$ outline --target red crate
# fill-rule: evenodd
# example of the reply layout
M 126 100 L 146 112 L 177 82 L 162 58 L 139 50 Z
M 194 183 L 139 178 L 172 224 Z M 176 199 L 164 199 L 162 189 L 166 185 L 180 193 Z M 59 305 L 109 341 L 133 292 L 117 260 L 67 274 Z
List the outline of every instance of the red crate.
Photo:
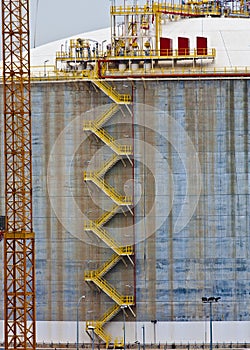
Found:
M 190 53 L 190 47 L 189 42 L 190 42 L 189 38 L 183 37 L 178 37 L 178 55 L 189 55 Z
M 160 56 L 172 56 L 173 52 L 172 45 L 173 40 L 170 38 L 168 38 L 160 37 Z
M 205 37 L 197 37 L 196 39 L 197 55 L 207 55 L 208 50 L 207 49 L 207 38 Z

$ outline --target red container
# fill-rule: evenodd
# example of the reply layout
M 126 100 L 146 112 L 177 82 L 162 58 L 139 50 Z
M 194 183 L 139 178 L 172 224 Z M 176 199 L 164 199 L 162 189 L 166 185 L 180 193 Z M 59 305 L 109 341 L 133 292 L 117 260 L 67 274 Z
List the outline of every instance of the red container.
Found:
M 172 45 L 172 41 L 173 43 L 172 39 L 168 38 L 166 38 L 160 37 L 160 56 L 172 56 L 173 52 Z
M 207 49 L 207 38 L 205 37 L 197 37 L 196 39 L 197 55 L 207 55 L 208 50 Z
M 189 38 L 183 37 L 178 37 L 178 55 L 189 55 L 190 53 L 190 51 Z

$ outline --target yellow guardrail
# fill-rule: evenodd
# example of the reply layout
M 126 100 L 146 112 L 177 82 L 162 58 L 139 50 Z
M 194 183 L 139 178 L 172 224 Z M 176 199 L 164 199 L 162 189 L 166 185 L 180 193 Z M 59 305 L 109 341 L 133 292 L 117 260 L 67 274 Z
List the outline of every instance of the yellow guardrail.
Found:
M 153 62 L 152 67 L 148 67 L 145 72 L 145 67 L 141 67 L 135 70 L 129 69 L 129 63 L 125 70 L 121 71 L 118 69 L 111 69 L 107 70 L 103 68 L 102 71 L 102 75 L 103 79 L 99 79 L 99 81 L 104 81 L 105 76 L 114 77 L 117 75 L 126 77 L 127 75 L 134 76 L 150 74 L 154 74 L 158 78 L 166 74 L 170 75 L 181 74 L 189 75 L 187 74 L 212 75 L 231 75 L 250 75 L 250 66 L 226 66 L 220 67 L 216 66 L 202 66 L 202 64 L 198 64 L 193 67 L 183 66 L 176 64 L 175 67 L 164 65 L 164 63 L 158 66 L 154 64 L 155 58 L 159 58 L 164 62 L 164 56 L 149 56 L 149 61 Z M 47 81 L 45 82 L 79 80 L 89 80 L 96 83 L 96 73 L 88 70 L 57 70 L 53 69 L 49 70 L 45 74 L 41 66 L 31 68 L 31 75 L 30 77 L 32 82 Z M 125 95 L 124 99 L 122 94 L 118 94 L 124 103 L 131 101 L 130 95 Z M 3 74 L 0 69 L 0 82 L 3 81 Z M 183 57 L 195 58 L 190 55 Z M 145 56 L 141 56 L 145 61 Z
M 147 71 L 145 73 L 145 67 L 141 67 L 135 70 L 130 69 L 129 64 L 124 71 L 109 68 L 108 72 L 105 68 L 102 68 L 102 77 L 109 76 L 115 76 L 117 75 L 126 77 L 127 74 L 136 76 L 147 73 L 151 73 L 160 78 L 161 75 L 168 74 L 184 74 L 186 75 L 191 74 L 208 75 L 233 74 L 250 75 L 250 66 L 225 66 L 221 67 L 217 66 L 204 66 L 198 62 L 196 66 L 190 67 L 186 66 L 184 67 L 176 63 L 175 67 L 164 65 L 164 60 L 165 58 L 170 60 L 175 58 L 175 56 L 156 56 L 152 55 L 147 57 L 148 60 L 153 63 L 151 67 L 147 67 Z M 76 80 L 80 80 L 84 79 L 93 81 L 101 87 L 101 83 L 110 92 L 112 88 L 107 86 L 107 82 L 102 79 L 96 79 L 96 72 L 87 70 L 56 70 L 55 66 L 47 66 L 48 69 L 44 73 L 44 67 L 40 66 L 31 66 L 31 76 L 30 74 L 31 81 L 53 81 Z M 117 93 L 114 88 L 111 92 L 125 103 L 131 101 L 131 95 L 124 95 Z M 182 55 L 183 59 L 188 58 L 194 59 L 196 57 L 195 50 L 188 55 Z M 208 51 L 208 57 L 213 57 L 216 51 Z M 0 68 L 0 81 L 3 81 L 3 73 Z M 157 59 L 163 64 L 157 65 L 154 64 Z M 145 56 L 139 57 L 142 61 L 146 59 Z M 129 63 L 129 57 L 127 57 L 127 62 Z M 204 59 L 207 57 L 204 54 Z
M 175 4 L 160 2 L 154 2 L 152 7 L 148 5 L 139 6 L 141 5 L 131 6 L 111 6 L 110 11 L 110 15 L 139 15 L 143 14 L 152 15 L 159 13 L 166 13 L 175 15 L 200 16 L 206 16 L 211 15 L 216 16 L 220 16 L 223 14 L 226 16 L 230 16 L 232 13 L 238 16 L 249 17 L 250 15 L 244 8 L 235 9 L 231 10 L 214 4 L 214 2 L 205 0 L 205 1 L 190 0 L 185 4 Z
M 160 50 L 151 49 L 147 50 L 147 54 L 145 54 L 145 49 L 138 48 L 131 50 L 127 50 L 125 48 L 122 56 L 109 54 L 108 56 L 101 55 L 98 57 L 90 57 L 92 64 L 96 64 L 99 60 L 101 61 L 106 59 L 108 60 L 119 59 L 117 60 L 130 59 L 137 59 L 144 60 L 149 58 L 159 59 L 166 56 L 166 58 L 171 57 L 177 59 L 182 56 L 187 57 L 191 57 L 198 58 L 202 56 L 209 58 L 212 58 L 216 56 L 216 48 L 199 48 L 189 49 L 186 55 L 180 54 L 178 49 L 163 49 L 165 50 L 159 49 Z M 56 59 L 59 61 L 69 61 L 73 63 L 81 62 L 86 61 L 87 57 L 78 57 L 72 56 L 68 53 L 64 52 L 56 52 Z M 116 47 L 116 52 L 119 52 L 119 46 Z M 93 70 L 89 70 L 89 73 L 93 72 Z
M 171 49 L 153 50 L 149 50 L 147 57 L 144 52 L 144 50 L 140 50 L 134 51 L 132 56 L 130 52 L 125 52 L 125 56 L 124 54 L 125 59 L 131 59 L 144 61 L 145 60 L 152 59 L 156 60 L 173 59 L 180 59 L 203 58 L 212 59 L 216 57 L 216 49 L 214 48 L 198 48 L 192 49 L 188 48 L 186 49 L 183 48 L 179 49 Z M 112 60 L 112 57 L 108 58 Z
M 250 73 L 250 67 L 207 67 L 199 65 L 194 67 L 188 66 L 190 67 L 184 66 L 186 67 L 176 65 L 176 67 L 167 66 L 161 65 L 163 66 L 143 67 L 139 68 L 135 71 L 128 68 L 124 71 L 120 71 L 116 69 L 109 69 L 109 71 L 103 73 L 103 77 L 109 77 L 107 78 L 117 77 L 126 79 L 127 76 L 136 78 L 143 76 L 146 79 L 148 75 L 151 78 L 155 76 L 158 80 L 167 76 L 170 78 L 175 78 L 175 76 L 186 78 L 190 75 L 190 76 L 197 75 L 206 77 L 207 76 L 223 76 L 227 77 L 234 76 L 245 77 L 243 76 L 249 77 Z

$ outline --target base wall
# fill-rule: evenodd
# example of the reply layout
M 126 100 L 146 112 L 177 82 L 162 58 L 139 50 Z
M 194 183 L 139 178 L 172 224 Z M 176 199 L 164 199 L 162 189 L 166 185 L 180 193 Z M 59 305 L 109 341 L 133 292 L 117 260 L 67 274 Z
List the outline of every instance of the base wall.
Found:
M 155 338 L 155 343 L 163 345 L 175 343 L 176 345 L 181 344 L 209 344 L 209 322 L 158 322 L 155 328 L 155 335 L 153 324 L 150 322 L 140 323 L 142 322 L 126 322 L 126 343 L 132 345 L 137 341 L 142 344 L 143 340 L 142 333 L 142 326 L 145 325 L 145 344 L 153 344 Z M 76 344 L 76 322 L 37 322 L 37 343 L 43 343 L 47 344 L 51 343 L 72 344 Z M 227 344 L 234 343 L 250 343 L 250 322 L 214 322 L 213 324 L 213 343 L 223 343 Z M 114 337 L 123 335 L 123 322 L 115 322 L 109 325 L 108 330 Z M 79 322 L 79 342 L 81 343 L 91 343 L 91 340 L 85 331 L 85 322 Z M 3 321 L 0 321 L 1 338 L 0 342 L 3 343 Z

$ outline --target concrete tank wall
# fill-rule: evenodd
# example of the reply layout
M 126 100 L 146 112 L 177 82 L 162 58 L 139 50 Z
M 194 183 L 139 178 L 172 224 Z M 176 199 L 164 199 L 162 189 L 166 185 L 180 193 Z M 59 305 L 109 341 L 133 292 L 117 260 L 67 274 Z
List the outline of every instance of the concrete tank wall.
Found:
M 118 163 L 107 176 L 107 181 L 123 191 L 134 189 L 135 199 L 135 217 L 120 215 L 107 225 L 111 232 L 126 243 L 123 228 L 131 233 L 129 240 L 136 239 L 135 282 L 131 276 L 132 267 L 128 264 L 127 270 L 121 262 L 107 278 L 123 293 L 130 294 L 131 288 L 136 287 L 136 321 L 148 321 L 155 319 L 162 321 L 197 321 L 203 319 L 207 309 L 201 302 L 201 296 L 221 296 L 221 301 L 215 305 L 215 320 L 235 321 L 249 319 L 249 199 L 249 80 L 140 81 L 132 82 L 114 83 L 119 91 L 133 92 L 135 103 L 130 112 L 123 110 L 110 120 L 107 130 L 118 139 L 127 140 L 134 144 L 134 174 L 129 166 Z M 33 157 L 34 220 L 36 242 L 37 321 L 74 321 L 76 317 L 76 304 L 79 297 L 85 293 L 86 300 L 81 307 L 81 319 L 97 319 L 112 304 L 107 296 L 87 286 L 83 279 L 85 269 L 95 269 L 110 256 L 110 250 L 95 238 L 84 233 L 82 212 L 88 218 L 97 218 L 110 204 L 105 196 L 93 186 L 84 184 L 82 170 L 96 166 L 110 153 L 96 137 L 83 131 L 82 126 L 84 121 L 97 118 L 112 101 L 89 82 L 62 82 L 58 83 L 32 83 Z M 3 215 L 3 187 L 1 186 L 1 215 Z M 59 218 L 52 207 L 54 203 L 61 214 Z M 73 203 L 77 203 L 78 213 L 73 210 Z M 49 173 L 49 193 L 46 179 Z M 134 175 L 135 184 L 130 185 Z M 3 181 L 3 166 L 0 175 Z
M 249 316 L 249 236 L 249 102 L 249 80 L 213 80 L 203 81 L 193 81 L 137 82 L 136 87 L 136 101 L 149 104 L 153 107 L 147 118 L 154 118 L 158 135 L 153 137 L 144 134 L 145 142 L 154 144 L 165 156 L 168 170 L 159 166 L 155 169 L 160 185 L 151 202 L 159 200 L 160 204 L 154 219 L 158 222 L 164 214 L 166 219 L 151 238 L 137 246 L 137 309 L 138 319 L 179 320 L 200 320 L 204 315 L 204 306 L 201 302 L 201 297 L 213 295 L 221 297 L 221 301 L 216 305 L 215 320 L 247 320 Z M 147 204 L 152 191 L 150 183 L 144 183 L 146 199 L 137 212 L 137 218 L 143 214 L 143 206 Z M 161 199 L 162 192 L 166 183 L 168 193 Z M 193 203 L 195 208 L 193 215 L 189 210 Z M 188 146 L 188 135 L 194 148 Z M 179 225 L 180 214 L 182 223 L 187 222 L 184 226 Z M 201 180 L 201 188 L 196 184 Z M 199 164 L 194 160 L 198 156 Z M 162 112 L 154 112 L 155 108 Z M 142 171 L 137 171 L 140 177 Z

